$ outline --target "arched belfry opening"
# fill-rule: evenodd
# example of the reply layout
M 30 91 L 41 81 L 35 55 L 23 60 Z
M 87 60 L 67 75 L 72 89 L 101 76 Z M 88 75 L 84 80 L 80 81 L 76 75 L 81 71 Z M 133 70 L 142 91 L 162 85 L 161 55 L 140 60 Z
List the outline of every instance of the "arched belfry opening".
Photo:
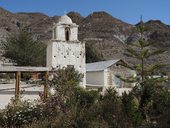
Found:
M 70 40 L 70 29 L 71 28 L 67 27 L 65 29 L 65 40 L 68 41 Z
M 57 37 L 56 33 L 57 34 L 56 32 L 56 28 L 54 28 L 53 31 L 53 39 L 56 39 Z

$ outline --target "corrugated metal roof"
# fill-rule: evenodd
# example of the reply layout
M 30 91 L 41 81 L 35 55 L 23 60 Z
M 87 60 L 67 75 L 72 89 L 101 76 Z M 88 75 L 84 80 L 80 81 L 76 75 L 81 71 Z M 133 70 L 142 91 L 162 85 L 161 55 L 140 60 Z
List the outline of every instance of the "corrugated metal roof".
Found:
M 103 61 L 91 63 L 87 63 L 86 66 L 86 72 L 91 71 L 101 71 L 105 69 L 118 62 L 119 61 L 121 60 L 119 59 L 115 60 L 113 60 Z

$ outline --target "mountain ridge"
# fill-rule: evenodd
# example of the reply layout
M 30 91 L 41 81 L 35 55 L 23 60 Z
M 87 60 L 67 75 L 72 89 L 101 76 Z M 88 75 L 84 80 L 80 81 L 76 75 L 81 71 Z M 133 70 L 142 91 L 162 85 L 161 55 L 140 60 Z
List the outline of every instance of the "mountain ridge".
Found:
M 129 60 L 123 54 L 128 45 L 128 41 L 133 39 L 137 37 L 137 33 L 133 31 L 139 23 L 135 25 L 130 24 L 116 18 L 106 12 L 102 11 L 100 12 L 94 12 L 85 17 L 83 17 L 80 13 L 76 12 L 70 12 L 67 14 L 72 20 L 74 22 L 79 25 L 79 40 L 84 41 L 89 44 L 93 48 L 97 49 L 98 54 L 102 56 L 106 59 L 121 58 Z M 36 39 L 39 39 L 44 42 L 48 42 L 51 38 L 51 32 L 53 22 L 57 22 L 60 16 L 53 16 L 51 17 L 45 14 L 41 13 L 25 12 L 13 13 L 2 8 L 0 8 L 0 38 L 4 37 L 10 33 L 16 33 L 22 28 L 26 28 L 29 32 L 33 34 Z M 163 49 L 167 50 L 166 54 L 163 54 L 163 56 L 151 60 L 153 61 L 157 60 L 164 63 L 170 65 L 170 25 L 168 25 L 159 20 L 151 20 L 142 23 L 147 27 L 151 29 L 147 33 L 147 38 L 152 41 L 156 42 L 154 46 L 156 48 Z

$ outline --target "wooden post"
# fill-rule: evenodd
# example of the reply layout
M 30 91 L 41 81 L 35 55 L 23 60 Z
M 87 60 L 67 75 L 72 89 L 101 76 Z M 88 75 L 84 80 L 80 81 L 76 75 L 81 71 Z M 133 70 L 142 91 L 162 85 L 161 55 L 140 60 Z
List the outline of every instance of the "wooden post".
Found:
M 168 78 L 170 79 L 170 71 L 168 74 Z
M 16 81 L 15 86 L 15 98 L 18 98 L 20 93 L 20 82 L 21 76 L 21 72 L 17 71 L 15 74 Z
M 45 78 L 44 91 L 44 100 L 47 98 L 48 94 L 48 80 L 49 72 L 47 70 L 45 73 Z

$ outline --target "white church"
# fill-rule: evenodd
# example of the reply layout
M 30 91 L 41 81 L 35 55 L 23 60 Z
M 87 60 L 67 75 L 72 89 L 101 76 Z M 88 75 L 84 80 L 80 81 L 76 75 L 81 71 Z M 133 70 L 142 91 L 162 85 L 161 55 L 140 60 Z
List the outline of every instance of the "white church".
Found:
M 47 67 L 52 68 L 56 68 L 54 69 L 70 66 L 74 67 L 75 69 L 84 75 L 83 81 L 80 84 L 80 86 L 92 89 L 96 89 L 101 88 L 105 89 L 109 87 L 122 88 L 126 90 L 127 86 L 128 88 L 131 86 L 121 81 L 115 76 L 118 75 L 125 76 L 130 75 L 135 73 L 124 67 L 120 66 L 121 63 L 125 63 L 124 61 L 120 59 L 91 63 L 86 64 L 85 61 L 85 43 L 78 40 L 78 25 L 72 22 L 72 20 L 66 15 L 65 15 L 60 18 L 58 22 L 53 25 L 52 31 L 52 39 L 47 45 Z
M 51 42 L 47 44 L 47 67 L 54 68 L 56 69 L 65 67 L 70 66 L 74 67 L 76 70 L 85 75 L 84 76 L 82 83 L 79 84 L 84 87 L 85 87 L 86 83 L 85 77 L 86 73 L 85 64 L 85 43 L 79 41 L 78 38 L 78 24 L 77 26 L 74 22 L 73 24 L 72 21 L 66 14 L 59 19 L 58 23 L 54 24 L 53 29 L 52 39 Z

